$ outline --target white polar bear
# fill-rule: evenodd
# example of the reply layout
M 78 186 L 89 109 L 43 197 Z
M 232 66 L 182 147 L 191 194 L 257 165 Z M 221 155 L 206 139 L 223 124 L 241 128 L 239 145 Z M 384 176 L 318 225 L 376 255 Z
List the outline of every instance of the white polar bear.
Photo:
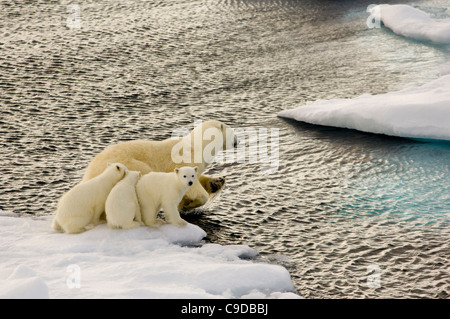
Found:
M 108 195 L 105 205 L 106 220 L 109 227 L 114 228 L 130 229 L 138 227 L 143 224 L 141 218 L 140 208 L 136 193 L 136 185 L 141 175 L 139 171 L 128 171 L 123 179 L 116 184 Z
M 198 168 L 185 166 L 180 168 L 175 168 L 174 172 L 169 173 L 157 172 L 152 172 L 145 175 L 140 179 L 136 186 L 136 190 L 141 209 L 143 221 L 148 227 L 159 227 L 165 222 L 156 218 L 161 208 L 163 209 L 166 221 L 178 227 L 183 227 L 188 223 L 179 216 L 178 205 L 186 192 L 195 182 L 197 175 Z
M 86 230 L 86 226 L 92 223 L 95 226 L 100 223 L 100 215 L 104 212 L 106 199 L 111 190 L 115 185 L 126 174 L 127 170 L 125 165 L 118 163 L 114 163 L 107 166 L 103 173 L 88 181 L 81 182 L 74 187 L 62 196 L 58 203 L 57 208 L 56 215 L 53 221 L 53 228 L 58 231 L 62 230 L 67 233 L 79 233 Z
M 95 157 L 88 166 L 82 180 L 86 181 L 100 174 L 104 169 L 107 162 L 115 162 L 125 164 L 129 170 L 139 171 L 144 175 L 150 172 L 173 172 L 174 168 L 185 166 L 198 167 L 198 178 L 187 192 L 179 205 L 179 210 L 188 211 L 205 204 L 211 196 L 220 191 L 224 185 L 225 179 L 221 177 L 217 178 L 202 175 L 216 154 L 221 150 L 227 150 L 237 146 L 238 142 L 233 130 L 227 125 L 217 120 L 209 120 L 197 125 L 190 133 L 185 136 L 172 137 L 161 141 L 136 140 L 123 142 L 109 146 Z

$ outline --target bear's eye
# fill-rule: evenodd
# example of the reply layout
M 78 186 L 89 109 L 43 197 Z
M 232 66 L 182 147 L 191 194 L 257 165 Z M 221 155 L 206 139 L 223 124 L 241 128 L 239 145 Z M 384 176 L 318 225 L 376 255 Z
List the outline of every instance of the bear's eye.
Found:
M 191 176 L 194 177 L 194 175 Z
M 186 178 L 186 175 L 184 175 L 184 178 Z

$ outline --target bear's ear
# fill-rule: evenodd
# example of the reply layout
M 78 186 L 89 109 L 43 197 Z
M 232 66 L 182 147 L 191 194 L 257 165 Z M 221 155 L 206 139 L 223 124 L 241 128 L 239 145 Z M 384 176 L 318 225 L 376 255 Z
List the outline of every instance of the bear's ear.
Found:
M 179 168 L 175 168 L 174 172 L 177 174 L 179 173 Z
M 194 169 L 197 174 L 198 168 L 199 167 L 195 167 Z
M 117 172 L 118 170 L 120 173 L 121 169 L 119 165 L 118 165 L 116 165 Z

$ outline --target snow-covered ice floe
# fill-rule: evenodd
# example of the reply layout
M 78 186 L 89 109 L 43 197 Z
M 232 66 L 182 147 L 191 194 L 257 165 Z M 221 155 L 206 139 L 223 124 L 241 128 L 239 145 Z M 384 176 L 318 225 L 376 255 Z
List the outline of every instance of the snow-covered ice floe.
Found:
M 370 9 L 371 15 L 383 22 L 384 26 L 390 29 L 396 34 L 419 41 L 428 41 L 441 44 L 450 44 L 450 19 L 433 19 L 425 12 L 411 6 L 399 4 L 397 5 L 391 5 L 383 4 Z
M 443 140 L 450 141 L 450 75 L 446 75 L 420 87 L 410 88 L 378 95 L 365 94 L 352 99 L 319 100 L 297 108 L 279 112 L 277 116 L 313 124 L 360 130 L 366 132 L 424 140 Z
M 56 232 L 51 229 L 52 216 L 32 217 L 18 217 L 10 213 L 0 211 L 1 240 L 0 245 L 0 298 L 301 298 L 296 294 L 289 272 L 282 266 L 241 259 L 256 256 L 256 251 L 245 245 L 230 245 L 206 244 L 201 240 L 207 234 L 197 226 L 190 224 L 183 228 L 177 228 L 171 225 L 165 225 L 158 229 L 144 227 L 128 230 L 111 229 L 103 224 L 81 234 L 71 235 Z

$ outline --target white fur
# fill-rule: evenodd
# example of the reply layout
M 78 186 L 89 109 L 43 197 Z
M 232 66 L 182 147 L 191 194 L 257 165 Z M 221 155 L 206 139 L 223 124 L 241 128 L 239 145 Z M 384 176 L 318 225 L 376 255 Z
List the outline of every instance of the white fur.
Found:
M 56 214 L 53 223 L 54 230 L 62 230 L 67 233 L 79 233 L 86 230 L 86 226 L 92 223 L 95 226 L 100 223 L 100 215 L 104 212 L 106 199 L 111 190 L 118 181 L 125 175 L 127 169 L 123 164 L 115 163 L 107 166 L 103 173 L 90 180 L 85 182 L 81 182 L 74 187 L 62 196 L 58 204 Z
M 164 223 L 161 219 L 156 218 L 158 213 L 161 208 L 163 209 L 165 218 L 167 222 L 181 228 L 187 224 L 180 216 L 178 210 L 178 205 L 189 187 L 194 184 L 197 176 L 197 167 L 186 167 L 176 168 L 172 173 L 156 172 L 152 172 L 145 175 L 140 179 L 136 186 L 136 190 L 141 209 L 143 221 L 148 227 L 158 227 Z
M 136 185 L 140 177 L 140 171 L 129 171 L 124 178 L 115 185 L 109 194 L 105 206 L 105 212 L 108 226 L 112 228 L 116 228 L 129 229 L 138 227 L 143 224 L 141 219 L 140 208 L 136 193 Z
M 86 181 L 100 174 L 106 166 L 106 162 L 116 162 L 125 164 L 129 170 L 140 171 L 142 175 L 152 172 L 173 172 L 175 168 L 185 166 L 198 167 L 198 178 L 185 194 L 183 202 L 180 206 L 190 209 L 204 205 L 209 199 L 210 193 L 204 188 L 213 178 L 203 175 L 201 175 L 210 163 L 216 152 L 221 147 L 223 149 L 230 149 L 237 145 L 237 139 L 232 130 L 228 125 L 218 121 L 212 120 L 206 121 L 199 125 L 187 135 L 183 137 L 170 138 L 160 141 L 150 141 L 138 140 L 122 142 L 108 147 L 96 156 L 89 165 L 82 180 Z M 174 151 L 182 149 L 186 151 L 187 157 L 191 161 L 178 163 L 174 162 L 173 157 Z M 210 137 L 216 134 L 219 139 Z M 200 155 L 197 162 L 195 154 Z

